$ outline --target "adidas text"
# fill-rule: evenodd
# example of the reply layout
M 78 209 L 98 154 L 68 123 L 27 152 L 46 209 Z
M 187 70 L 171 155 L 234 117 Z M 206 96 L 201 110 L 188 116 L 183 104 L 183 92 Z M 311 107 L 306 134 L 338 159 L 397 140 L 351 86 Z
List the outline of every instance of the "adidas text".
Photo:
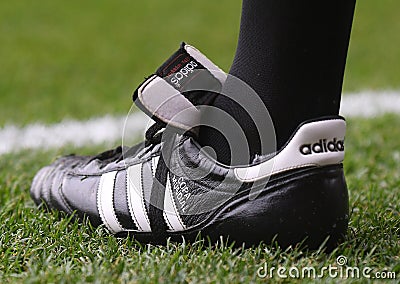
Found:
M 314 153 L 316 154 L 334 152 L 343 152 L 344 150 L 344 140 L 338 140 L 337 138 L 333 138 L 335 139 L 329 141 L 326 139 L 321 139 L 317 142 L 313 144 L 305 144 L 301 146 L 300 145 L 300 150 L 301 154 L 306 155 L 310 155 Z
M 175 85 L 177 87 L 181 87 L 180 81 L 184 78 L 188 77 L 191 73 L 193 73 L 195 68 L 199 66 L 198 65 L 195 61 L 190 61 L 186 66 L 182 68 L 179 72 L 175 73 L 171 79 L 171 83 Z

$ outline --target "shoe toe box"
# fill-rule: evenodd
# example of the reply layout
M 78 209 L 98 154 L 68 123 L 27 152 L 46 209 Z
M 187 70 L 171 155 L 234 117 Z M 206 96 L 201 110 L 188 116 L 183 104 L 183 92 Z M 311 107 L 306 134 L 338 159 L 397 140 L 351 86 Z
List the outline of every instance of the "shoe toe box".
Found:
M 44 204 L 50 209 L 60 209 L 55 199 L 59 194 L 59 187 L 61 186 L 63 177 L 75 167 L 83 159 L 80 157 L 70 155 L 70 156 L 61 157 L 51 164 L 40 169 L 33 179 L 30 190 L 30 194 L 32 198 L 37 205 Z
M 98 224 L 101 222 L 97 208 L 96 200 L 97 188 L 100 180 L 100 176 L 86 176 L 75 174 L 76 170 L 78 170 L 90 160 L 90 157 L 76 156 L 66 156 L 58 159 L 50 165 L 42 168 L 36 175 L 33 180 L 30 190 L 31 197 L 37 205 L 43 204 L 49 210 L 56 210 L 71 214 L 75 211 L 81 217 L 88 216 L 93 224 Z
M 43 187 L 52 171 L 53 171 L 53 167 L 51 166 L 46 166 L 41 169 L 35 176 L 32 182 L 32 184 L 30 190 L 30 194 L 35 203 L 35 204 L 39 205 L 43 203 L 44 200 L 43 195 Z

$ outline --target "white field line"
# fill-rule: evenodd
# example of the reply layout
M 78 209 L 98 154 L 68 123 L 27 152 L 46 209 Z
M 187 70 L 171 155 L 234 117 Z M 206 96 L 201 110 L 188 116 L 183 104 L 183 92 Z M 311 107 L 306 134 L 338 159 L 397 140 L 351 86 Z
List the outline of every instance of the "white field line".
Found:
M 367 91 L 359 93 L 350 93 L 343 96 L 342 100 L 340 113 L 346 117 L 359 117 L 370 118 L 382 115 L 389 113 L 400 114 L 400 91 Z
M 36 123 L 21 127 L 13 125 L 7 125 L 0 129 L 0 155 L 25 149 L 43 149 L 58 148 L 68 145 L 79 147 L 87 145 L 93 145 L 114 143 L 119 140 L 122 141 L 122 135 L 124 128 L 126 117 L 120 116 L 118 117 L 108 116 L 82 121 L 67 120 L 57 124 L 47 125 Z M 367 91 L 365 92 L 345 95 L 342 100 L 341 110 L 341 114 L 346 117 L 362 117 L 369 118 L 389 113 L 400 114 L 400 92 L 389 91 L 377 92 Z M 129 116 L 126 122 L 124 138 L 131 139 L 143 134 L 146 127 L 149 123 L 149 119 L 139 112 Z
M 122 142 L 123 130 L 126 139 L 132 139 L 144 134 L 145 129 L 148 124 L 148 118 L 140 113 L 136 113 L 129 116 L 128 120 L 122 116 L 116 117 L 108 116 L 90 119 L 86 121 L 82 121 L 66 120 L 56 124 L 48 125 L 37 123 L 31 124 L 21 128 L 11 125 L 0 128 L 0 155 L 26 149 L 44 149 L 59 148 L 68 145 L 79 147 L 87 145 L 93 145 L 113 143 L 119 140 Z M 124 130 L 125 120 L 126 122 L 125 132 Z

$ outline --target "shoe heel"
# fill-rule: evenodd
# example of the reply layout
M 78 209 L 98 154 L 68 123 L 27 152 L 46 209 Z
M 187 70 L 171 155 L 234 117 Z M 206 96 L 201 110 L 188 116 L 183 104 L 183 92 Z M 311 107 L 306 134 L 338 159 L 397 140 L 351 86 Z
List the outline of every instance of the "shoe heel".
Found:
M 347 231 L 349 215 L 348 193 L 342 165 L 332 166 L 308 170 L 294 177 L 282 179 L 281 183 L 275 182 L 265 188 L 255 200 L 249 200 L 248 195 L 235 204 L 227 206 L 206 232 L 212 238 L 218 238 L 223 235 L 240 246 L 244 242 L 248 247 L 261 242 L 268 243 L 274 240 L 282 247 L 303 243 L 308 249 L 318 249 L 329 236 L 325 247 L 329 250 L 337 246 L 345 237 Z

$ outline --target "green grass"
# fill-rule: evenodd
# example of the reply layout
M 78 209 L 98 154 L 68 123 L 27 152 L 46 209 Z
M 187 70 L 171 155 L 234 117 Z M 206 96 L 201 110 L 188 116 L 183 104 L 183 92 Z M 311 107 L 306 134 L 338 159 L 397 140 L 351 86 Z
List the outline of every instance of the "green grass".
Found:
M 20 1 L 0 1 L 0 92 L 1 96 L 0 111 L 0 125 L 11 122 L 25 124 L 34 120 L 49 122 L 58 121 L 65 117 L 71 117 L 81 119 L 108 113 L 125 113 L 129 110 L 131 93 L 144 78 L 154 72 L 156 68 L 178 48 L 181 41 L 185 40 L 205 50 L 223 66 L 227 67 L 232 59 L 238 31 L 240 12 L 240 0 L 207 1 L 188 1 L 186 5 L 182 5 L 181 1 L 161 1 L 157 0 L 135 1 L 122 0 L 112 1 L 53 1 L 47 0 L 38 2 L 25 0 Z M 226 52 L 221 52 L 221 46 L 226 46 Z
M 184 40 L 197 46 L 224 69 L 228 70 L 233 57 L 237 40 L 241 0 L 199 1 L 168 1 L 153 0 L 139 1 L 118 0 L 84 1 L 73 0 L 69 1 L 49 0 L 35 1 L 22 0 L 18 1 L 0 1 L 0 126 L 9 123 L 26 124 L 33 121 L 55 122 L 67 117 L 82 119 L 108 113 L 126 114 L 130 106 L 130 94 L 145 77 L 151 73 L 177 48 L 180 41 Z M 381 89 L 400 87 L 400 22 L 398 18 L 400 2 L 396 0 L 358 0 L 345 83 L 346 92 L 368 88 Z
M 143 246 L 130 239 L 118 239 L 111 236 L 102 228 L 95 229 L 86 223 L 82 224 L 36 208 L 29 196 L 29 187 L 33 176 L 40 167 L 49 163 L 58 155 L 66 154 L 73 150 L 68 148 L 46 152 L 26 152 L 3 156 L 0 162 L 0 231 L 0 283 L 17 282 L 32 282 L 36 283 L 53 282 L 73 283 L 78 282 L 99 282 L 103 283 L 118 282 L 193 282 L 234 283 L 254 281 L 264 282 L 266 280 L 257 278 L 257 269 L 267 261 L 269 267 L 275 266 L 296 267 L 312 266 L 317 269 L 330 265 L 334 265 L 338 256 L 343 255 L 347 257 L 349 265 L 363 267 L 368 266 L 377 271 L 393 271 L 400 275 L 400 174 L 398 170 L 400 159 L 400 129 L 391 125 L 400 125 L 400 117 L 387 116 L 372 120 L 350 119 L 346 144 L 347 150 L 345 168 L 350 192 L 351 218 L 347 241 L 331 253 L 318 252 L 308 253 L 295 248 L 285 251 L 277 247 L 262 245 L 252 249 L 234 249 L 223 244 L 211 248 L 202 242 L 191 244 L 169 244 L 165 246 Z M 81 153 L 95 153 L 102 150 L 102 146 L 92 150 L 88 148 L 74 151 Z
M 0 283 L 20 282 L 29 283 L 62 282 L 66 283 L 87 282 L 215 282 L 266 282 L 256 276 L 257 269 L 267 261 L 269 267 L 312 266 L 316 268 L 335 264 L 336 258 L 341 255 L 348 257 L 350 266 L 371 266 L 376 271 L 396 271 L 398 280 L 400 273 L 400 167 L 400 116 L 386 116 L 378 119 L 350 119 L 349 123 L 345 169 L 350 191 L 351 218 L 347 241 L 332 253 L 316 252 L 303 252 L 297 248 L 287 251 L 264 245 L 251 249 L 234 249 L 222 244 L 212 248 L 201 242 L 193 244 L 169 244 L 165 246 L 143 246 L 130 239 L 117 239 L 108 235 L 103 228 L 96 229 L 36 208 L 29 196 L 30 183 L 37 170 L 50 162 L 57 156 L 71 152 L 96 153 L 104 149 L 100 146 L 81 149 L 66 148 L 46 151 L 28 151 L 0 156 Z M 233 58 L 238 32 L 241 0 L 199 1 L 124 0 L 108 1 L 49 0 L 35 1 L 21 0 L 17 1 L 0 1 L 0 127 L 10 123 L 23 125 L 38 121 L 50 123 L 67 118 L 85 119 L 96 115 L 115 114 L 126 114 L 131 106 L 130 95 L 137 85 L 177 48 L 179 42 L 184 40 L 198 47 L 223 68 L 227 70 Z M 358 0 L 345 80 L 345 92 L 366 89 L 400 89 L 400 22 L 398 18 L 400 2 L 396 0 Z
M 400 2 L 396 0 L 385 0 L 381 1 L 367 0 L 358 0 L 356 10 L 352 36 L 345 79 L 345 90 L 352 91 L 368 88 L 373 89 L 398 89 L 400 85 L 400 51 L 400 24 L 398 12 L 400 8 Z

